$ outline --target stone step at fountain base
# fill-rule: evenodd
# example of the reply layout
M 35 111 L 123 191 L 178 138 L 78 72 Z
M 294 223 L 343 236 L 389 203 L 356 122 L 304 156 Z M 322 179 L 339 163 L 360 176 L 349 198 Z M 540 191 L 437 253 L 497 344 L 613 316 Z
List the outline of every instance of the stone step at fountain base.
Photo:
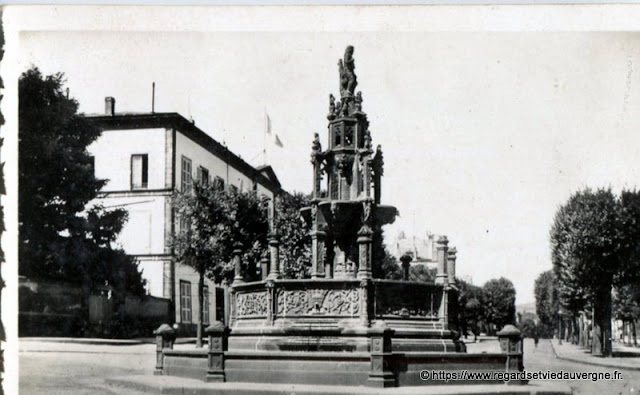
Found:
M 252 383 L 366 386 L 375 385 L 371 353 L 362 352 L 298 352 L 246 351 L 226 351 L 224 355 L 224 376 L 226 382 L 237 382 Z M 493 353 L 474 354 L 443 352 L 393 352 L 385 354 L 385 371 L 390 379 L 390 387 L 443 385 L 444 381 L 435 377 L 426 377 L 420 372 L 446 372 L 459 374 L 463 371 L 482 372 L 504 372 L 509 359 L 505 354 Z M 207 380 L 207 352 L 203 350 L 169 350 L 165 352 L 163 375 L 191 378 L 203 380 Z M 468 378 L 449 382 L 459 384 L 501 384 L 500 380 L 485 379 L 483 381 Z M 517 379 L 510 383 L 519 383 Z

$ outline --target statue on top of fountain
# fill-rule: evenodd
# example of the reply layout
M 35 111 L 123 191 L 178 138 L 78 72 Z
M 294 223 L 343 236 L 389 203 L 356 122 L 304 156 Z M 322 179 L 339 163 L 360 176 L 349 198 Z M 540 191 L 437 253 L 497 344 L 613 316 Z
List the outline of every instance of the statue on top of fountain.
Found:
M 340 90 L 341 98 L 345 99 L 353 97 L 355 89 L 357 85 L 357 77 L 354 71 L 355 67 L 353 56 L 354 50 L 354 46 L 347 46 L 345 50 L 344 59 L 339 60 L 338 64 L 340 76 Z

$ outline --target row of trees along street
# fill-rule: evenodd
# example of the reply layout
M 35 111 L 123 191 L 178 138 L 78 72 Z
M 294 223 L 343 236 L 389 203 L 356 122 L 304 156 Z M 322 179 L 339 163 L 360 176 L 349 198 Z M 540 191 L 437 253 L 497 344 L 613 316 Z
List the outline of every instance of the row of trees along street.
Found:
M 572 342 L 588 346 L 590 341 L 592 355 L 612 356 L 612 317 L 633 322 L 639 318 L 640 308 L 639 268 L 640 248 L 640 192 L 624 190 L 617 196 L 609 189 L 586 189 L 575 193 L 558 209 L 550 232 L 551 252 L 553 270 L 541 274 L 535 282 L 536 308 L 542 329 L 550 334 L 558 326 L 563 316 L 567 318 L 569 323 L 567 336 Z M 580 314 L 590 316 L 592 322 L 592 330 L 579 323 Z

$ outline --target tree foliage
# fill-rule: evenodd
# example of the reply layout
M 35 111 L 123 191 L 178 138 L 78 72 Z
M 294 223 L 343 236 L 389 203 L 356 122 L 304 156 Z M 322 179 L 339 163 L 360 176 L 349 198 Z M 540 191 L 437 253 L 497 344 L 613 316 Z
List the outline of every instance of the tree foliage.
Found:
M 171 241 L 176 255 L 176 260 L 194 268 L 197 272 L 206 276 L 215 282 L 220 282 L 225 277 L 231 282 L 235 273 L 231 262 L 235 243 L 242 243 L 242 261 L 248 269 L 243 273 L 246 281 L 256 280 L 255 267 L 267 245 L 267 234 L 268 229 L 265 203 L 258 198 L 254 192 L 243 193 L 223 190 L 214 185 L 206 185 L 194 183 L 192 192 L 177 192 L 174 197 L 174 207 L 179 224 L 179 228 Z
M 484 315 L 487 322 L 491 327 L 491 332 L 494 329 L 500 330 L 505 325 L 514 323 L 515 317 L 515 303 L 516 291 L 511 281 L 502 277 L 503 278 L 489 280 L 483 287 L 483 303 Z
M 482 288 L 466 282 L 460 279 L 456 279 L 456 287 L 458 290 L 458 303 L 459 309 L 458 313 L 459 317 L 458 320 L 461 332 L 465 337 L 469 331 L 477 337 L 481 332 L 484 321 L 484 315 L 483 302 L 484 298 Z
M 20 274 L 36 279 L 63 280 L 80 283 L 89 291 L 106 283 L 120 291 L 140 294 L 144 292 L 144 284 L 136 263 L 120 250 L 111 249 L 112 244 L 127 218 L 127 212 L 121 209 L 107 210 L 97 204 L 88 208 L 88 203 L 97 197 L 100 189 L 107 182 L 94 177 L 93 160 L 85 148 L 99 137 L 100 132 L 77 113 L 78 103 L 63 92 L 64 77 L 61 73 L 44 77 L 37 68 L 33 68 L 20 75 L 19 84 L 19 242 Z
M 300 209 L 310 206 L 310 197 L 301 193 L 295 193 L 292 195 L 285 194 L 276 200 L 276 218 L 275 225 L 278 233 L 279 241 L 279 252 L 284 278 L 309 278 L 311 275 L 311 239 L 309 235 L 310 225 L 305 223 L 301 218 Z
M 399 280 L 403 279 L 403 270 L 398 263 L 396 258 L 387 250 L 386 246 L 382 245 L 378 250 L 374 248 L 373 275 L 374 278 L 379 278 L 395 280 Z
M 557 322 L 560 303 L 558 293 L 558 285 L 552 270 L 548 270 L 540 274 L 535 281 L 534 288 L 534 292 L 536 300 L 536 314 L 540 322 L 540 332 L 544 332 L 544 334 L 553 333 L 553 329 Z
M 428 268 L 425 264 L 420 264 L 410 265 L 409 274 L 409 281 L 432 282 L 435 280 L 437 270 Z

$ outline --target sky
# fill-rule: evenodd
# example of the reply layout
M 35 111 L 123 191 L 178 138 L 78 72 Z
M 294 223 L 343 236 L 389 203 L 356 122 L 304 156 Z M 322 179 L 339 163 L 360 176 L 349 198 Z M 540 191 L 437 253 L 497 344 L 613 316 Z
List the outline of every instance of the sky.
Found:
M 533 283 L 541 272 L 550 269 L 549 231 L 556 210 L 572 193 L 584 188 L 610 187 L 615 192 L 640 185 L 640 32 L 486 29 L 479 23 L 475 29 L 429 30 L 410 20 L 411 29 L 394 29 L 403 19 L 368 27 L 336 29 L 309 28 L 280 17 L 281 29 L 265 29 L 261 22 L 268 11 L 239 16 L 248 27 L 176 29 L 176 19 L 160 19 L 148 29 L 128 29 L 114 22 L 114 28 L 92 29 L 87 21 L 58 22 L 58 28 L 20 32 L 16 67 L 20 73 L 35 64 L 45 74 L 64 72 L 71 95 L 79 101 L 82 113 L 103 113 L 105 96 L 116 97 L 116 112 L 150 112 L 152 82 L 156 83 L 155 112 L 176 112 L 194 120 L 196 125 L 253 165 L 261 165 L 266 112 L 284 147 L 268 144 L 267 158 L 287 191 L 310 192 L 312 172 L 309 156 L 314 133 L 319 133 L 326 148 L 329 93 L 339 97 L 337 64 L 347 45 L 353 45 L 358 87 L 362 94 L 374 145 L 381 144 L 385 160 L 382 203 L 396 206 L 401 214 L 396 223 L 384 228 L 388 243 L 402 229 L 407 235 L 446 234 L 458 251 L 457 274 L 480 286 L 491 278 L 508 277 L 517 289 L 517 304 L 534 302 Z M 354 10 L 350 16 L 374 12 Z

